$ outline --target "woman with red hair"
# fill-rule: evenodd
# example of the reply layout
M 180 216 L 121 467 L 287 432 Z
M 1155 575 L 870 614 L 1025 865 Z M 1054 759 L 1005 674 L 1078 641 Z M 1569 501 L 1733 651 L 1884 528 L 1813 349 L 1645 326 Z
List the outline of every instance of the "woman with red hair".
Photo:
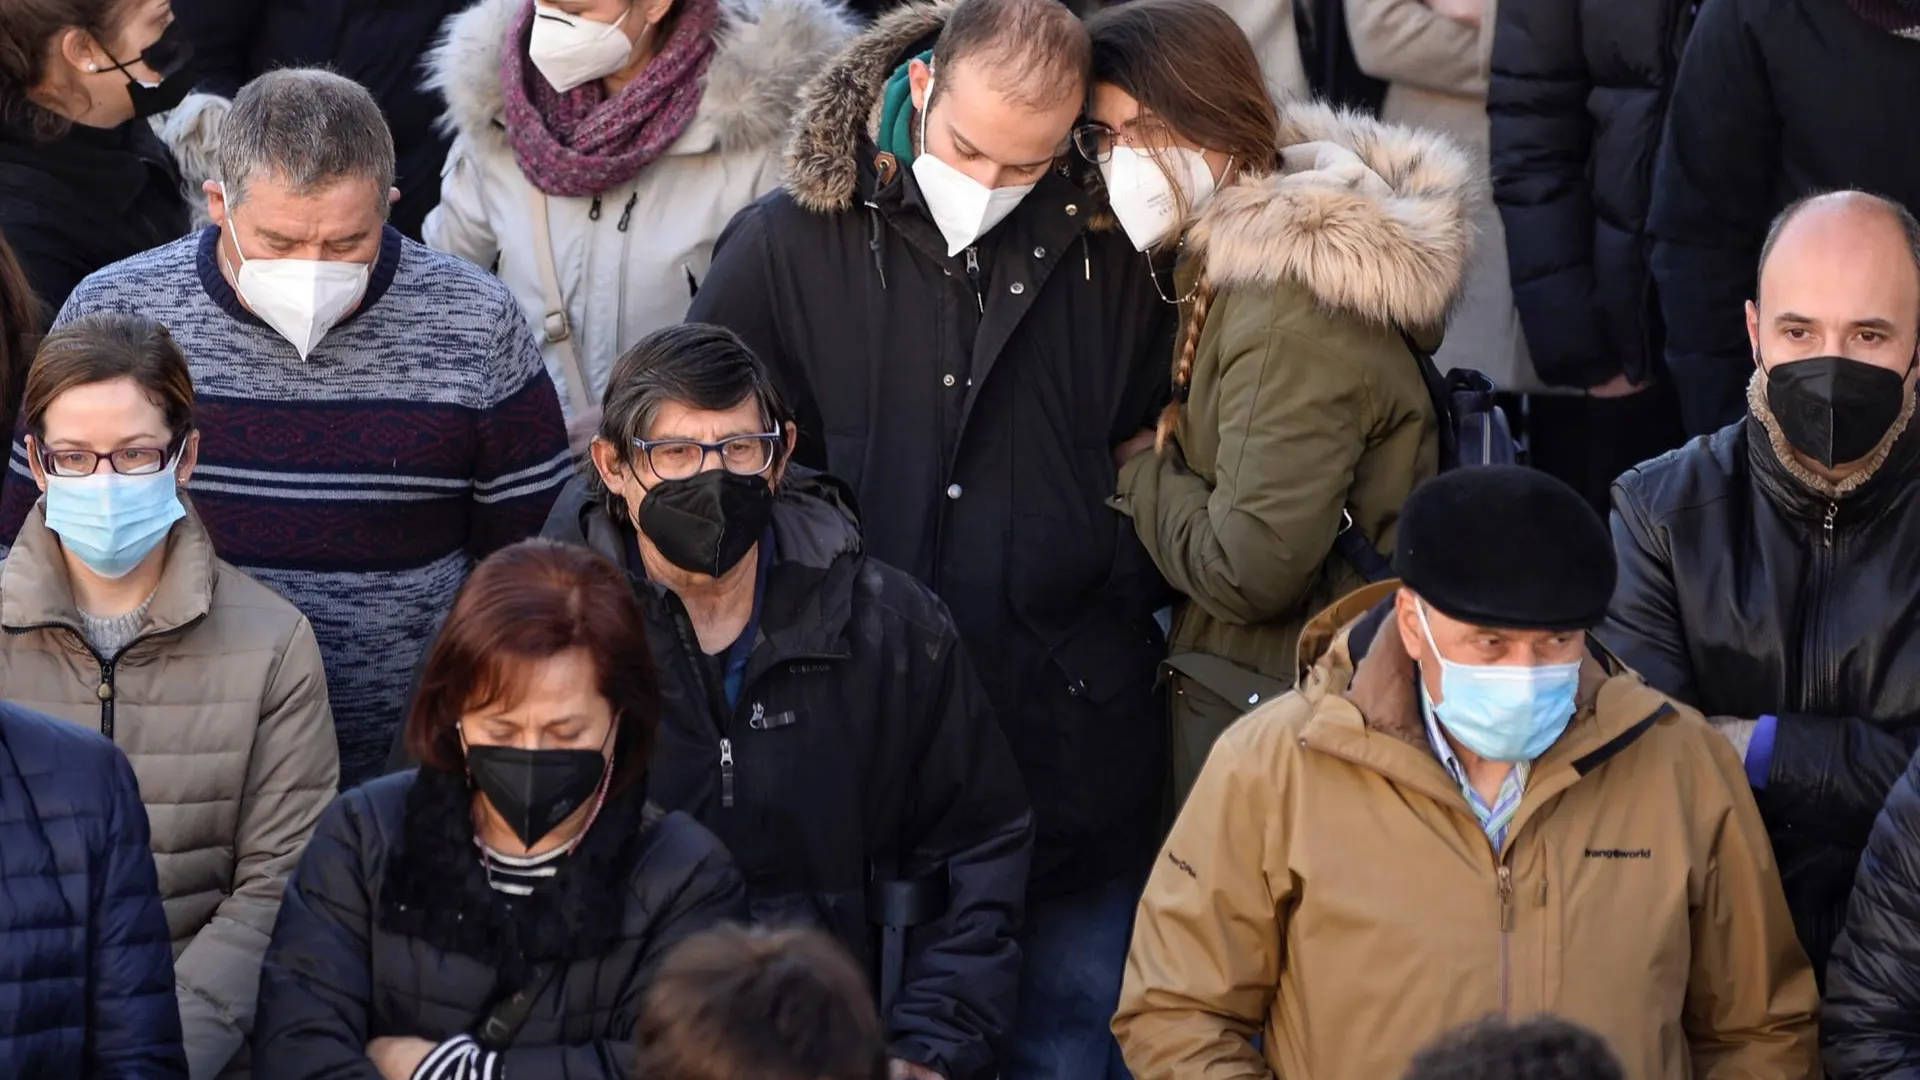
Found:
M 623 573 L 587 550 L 533 540 L 502 550 L 481 564 L 462 590 L 428 655 L 405 734 L 420 769 L 375 780 L 343 796 L 327 811 L 290 882 L 262 974 L 255 1073 L 281 1080 L 323 1076 L 418 1080 L 515 1077 L 622 1078 L 643 993 L 659 960 L 675 943 L 707 926 L 745 915 L 742 879 L 721 844 L 693 819 L 648 804 L 645 785 L 660 697 L 639 611 Z

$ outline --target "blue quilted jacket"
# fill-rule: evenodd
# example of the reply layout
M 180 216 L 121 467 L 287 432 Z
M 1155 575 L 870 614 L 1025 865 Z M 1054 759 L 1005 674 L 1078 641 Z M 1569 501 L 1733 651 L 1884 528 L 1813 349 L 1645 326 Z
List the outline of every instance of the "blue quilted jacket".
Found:
M 91 731 L 0 702 L 0 1076 L 140 1080 L 187 1077 L 172 970 L 170 945 L 149 844 L 148 823 L 130 765 L 110 741 Z

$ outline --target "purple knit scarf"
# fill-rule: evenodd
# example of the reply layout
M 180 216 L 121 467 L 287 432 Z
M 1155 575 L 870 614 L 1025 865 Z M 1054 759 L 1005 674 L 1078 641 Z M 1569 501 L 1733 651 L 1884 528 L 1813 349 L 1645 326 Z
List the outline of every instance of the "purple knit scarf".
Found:
M 675 28 L 637 78 L 610 99 L 597 79 L 564 94 L 555 91 L 527 55 L 534 7 L 530 0 L 514 24 L 503 56 L 504 122 L 520 169 L 539 190 L 555 197 L 591 197 L 630 180 L 665 151 L 690 126 L 702 97 L 704 75 L 714 52 L 720 21 L 719 0 L 680 0 Z
M 1920 39 L 1920 0 L 1849 0 L 1850 7 L 1865 20 L 1883 30 L 1905 37 Z

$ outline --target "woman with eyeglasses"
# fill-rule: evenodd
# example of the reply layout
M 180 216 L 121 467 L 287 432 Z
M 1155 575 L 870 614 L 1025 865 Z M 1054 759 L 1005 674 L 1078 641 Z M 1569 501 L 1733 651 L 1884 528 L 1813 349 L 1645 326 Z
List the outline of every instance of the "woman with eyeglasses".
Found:
M 85 275 L 187 233 L 191 218 L 174 159 L 145 120 L 178 104 L 189 90 L 192 48 L 172 17 L 168 0 L 0 0 L 0 232 L 11 243 L 50 318 Z
M 133 765 L 147 813 L 172 945 L 188 1061 L 195 1080 L 245 1072 L 260 960 L 280 906 L 282 886 L 338 784 L 338 755 L 319 652 L 309 623 L 290 603 L 221 560 L 181 487 L 193 472 L 200 436 L 193 426 L 194 396 L 186 360 L 165 327 L 137 315 L 102 315 L 80 319 L 46 338 L 29 373 L 23 409 L 28 465 L 41 493 L 0 572 L 0 694 L 21 705 L 96 730 L 117 744 Z
M 685 815 L 663 811 L 647 793 L 662 703 L 640 612 L 621 572 L 589 550 L 531 539 L 498 551 L 475 567 L 428 652 L 403 735 L 420 768 L 378 778 L 343 795 L 327 813 L 292 878 L 262 971 L 255 1072 L 264 1080 L 626 1080 L 644 996 L 663 960 L 681 940 L 745 914 L 741 876 L 718 839 Z
M 1118 222 L 1137 247 L 1173 272 L 1156 274 L 1164 302 L 1180 304 L 1185 325 L 1171 366 L 1176 394 L 1157 425 L 1119 448 L 1119 505 L 1168 582 L 1183 592 L 1170 641 L 1175 787 L 1182 801 L 1217 735 L 1242 713 L 1294 685 L 1296 642 L 1308 618 L 1366 581 L 1335 541 L 1345 529 L 1379 552 L 1391 552 L 1401 503 L 1438 466 L 1438 426 L 1422 373 L 1404 333 L 1428 350 L 1436 345 L 1462 278 L 1470 241 L 1466 203 L 1473 176 L 1471 159 L 1443 138 L 1307 103 L 1275 104 L 1243 32 L 1209 0 L 1137 0 L 1104 11 L 1088 22 L 1095 55 L 1089 124 L 1075 134 L 1079 151 L 1099 163 Z

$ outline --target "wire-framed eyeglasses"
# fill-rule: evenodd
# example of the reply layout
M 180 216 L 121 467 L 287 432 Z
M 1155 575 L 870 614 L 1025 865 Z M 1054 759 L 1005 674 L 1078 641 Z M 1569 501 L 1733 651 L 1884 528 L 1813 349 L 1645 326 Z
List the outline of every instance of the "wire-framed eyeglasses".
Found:
M 642 453 L 653 473 L 663 480 L 678 480 L 690 478 L 704 469 L 708 455 L 717 454 L 726 470 L 737 475 L 758 475 L 766 472 L 775 461 L 777 450 L 784 437 L 780 431 L 732 436 L 713 443 L 687 439 L 631 440 L 632 445 Z

